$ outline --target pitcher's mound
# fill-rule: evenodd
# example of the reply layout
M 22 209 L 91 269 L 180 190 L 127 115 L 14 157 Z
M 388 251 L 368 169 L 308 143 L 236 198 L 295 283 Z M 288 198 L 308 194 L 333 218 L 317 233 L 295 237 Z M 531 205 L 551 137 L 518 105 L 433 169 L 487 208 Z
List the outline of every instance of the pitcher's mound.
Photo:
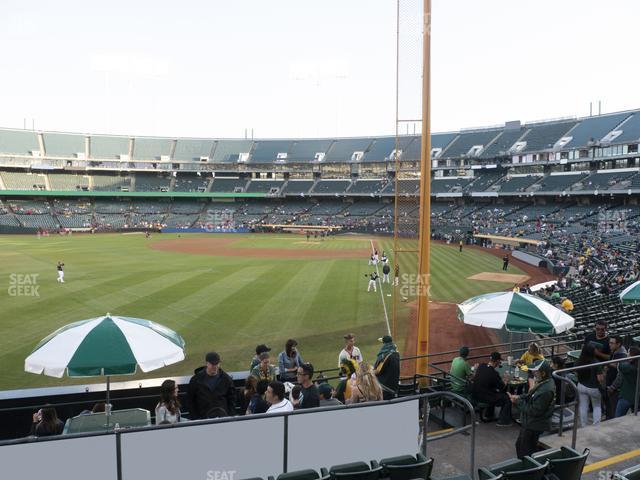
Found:
M 477 280 L 498 282 L 507 283 L 521 283 L 527 281 L 530 277 L 526 275 L 510 274 L 504 273 L 486 272 L 483 272 L 467 277 L 467 279 L 472 280 Z

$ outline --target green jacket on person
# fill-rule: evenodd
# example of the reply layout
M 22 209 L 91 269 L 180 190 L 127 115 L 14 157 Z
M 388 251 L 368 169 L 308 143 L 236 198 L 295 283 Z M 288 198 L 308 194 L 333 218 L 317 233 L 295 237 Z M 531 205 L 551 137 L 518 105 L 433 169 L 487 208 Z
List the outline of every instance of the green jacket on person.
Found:
M 620 388 L 620 396 L 629 402 L 633 405 L 635 400 L 635 396 L 637 373 L 637 366 L 629 363 L 620 363 L 618 368 L 619 372 L 622 376 L 622 385 Z
M 515 404 L 520 409 L 520 418 L 521 426 L 525 429 L 540 432 L 549 430 L 551 426 L 551 418 L 554 410 L 555 402 L 555 383 L 550 377 L 532 387 L 529 392 L 520 396 Z

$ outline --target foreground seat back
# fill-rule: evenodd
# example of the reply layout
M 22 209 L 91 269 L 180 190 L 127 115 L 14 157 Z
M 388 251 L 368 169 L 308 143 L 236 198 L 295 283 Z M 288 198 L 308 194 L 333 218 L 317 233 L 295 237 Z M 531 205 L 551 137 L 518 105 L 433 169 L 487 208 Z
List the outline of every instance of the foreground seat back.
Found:
M 366 462 L 358 461 L 360 462 L 354 462 L 343 464 L 335 465 L 331 467 L 329 471 L 331 475 L 336 474 L 367 471 L 371 469 Z
M 382 468 L 380 465 L 379 467 L 368 470 L 356 472 L 332 473 L 332 478 L 335 480 L 379 480 L 382 476 Z
M 543 480 L 544 477 L 549 465 L 548 461 L 543 464 L 539 466 L 530 468 L 525 470 L 518 470 L 507 472 L 501 472 L 503 480 Z
M 383 468 L 384 477 L 388 477 L 392 480 L 411 480 L 418 479 L 429 480 L 433 466 L 433 458 L 428 459 L 419 453 L 415 457 L 407 456 L 394 457 L 380 460 L 380 464 Z
M 547 473 L 555 475 L 558 479 L 567 480 L 580 480 L 585 463 L 590 452 L 590 449 L 585 449 L 582 454 L 570 448 L 562 447 L 559 449 L 549 450 L 537 453 L 533 455 L 534 459 L 540 462 L 549 461 L 550 465 Z
M 306 469 L 280 474 L 277 478 L 277 480 L 317 480 L 321 477 L 315 470 L 311 469 Z
M 631 467 L 623 470 L 617 473 L 613 478 L 616 480 L 640 480 L 640 465 L 636 465 L 638 466 Z
M 488 467 L 479 469 L 479 478 L 482 480 L 488 480 L 497 477 L 506 480 L 542 480 L 549 466 L 549 460 L 542 464 L 530 457 L 525 457 L 522 459 L 512 459 L 507 461 L 492 465 Z

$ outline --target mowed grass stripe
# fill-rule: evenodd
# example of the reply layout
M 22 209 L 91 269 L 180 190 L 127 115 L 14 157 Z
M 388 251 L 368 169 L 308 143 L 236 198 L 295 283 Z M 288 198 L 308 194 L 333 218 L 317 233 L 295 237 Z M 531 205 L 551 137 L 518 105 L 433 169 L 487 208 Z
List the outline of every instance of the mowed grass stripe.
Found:
M 102 291 L 103 286 L 96 286 L 78 291 L 74 296 L 63 296 L 62 298 L 52 299 L 47 309 L 42 311 L 31 320 L 32 329 L 27 330 L 23 329 L 24 334 L 19 337 L 20 343 L 25 342 L 32 343 L 41 339 L 52 332 L 43 332 L 38 328 L 40 315 L 55 320 L 56 328 L 75 321 L 96 317 L 110 313 L 114 315 L 132 316 L 128 312 L 119 310 L 120 305 L 125 305 L 131 296 L 130 292 L 134 287 L 137 292 L 155 291 L 163 285 L 167 283 L 167 279 L 171 277 L 175 278 L 176 274 L 172 272 L 145 281 L 141 278 L 133 284 L 130 279 L 129 290 L 119 290 L 99 295 L 93 292 Z M 9 351 L 13 349 L 7 345 L 4 350 Z M 120 278 L 121 283 L 126 279 Z
M 55 325 L 60 326 L 78 319 L 67 316 L 78 309 L 78 303 L 82 302 L 83 298 L 94 298 L 100 293 L 115 291 L 120 292 L 123 286 L 130 284 L 140 278 L 144 278 L 145 272 L 138 271 L 114 277 L 108 277 L 96 283 L 97 277 L 92 282 L 82 281 L 66 283 L 62 285 L 54 281 L 49 284 L 40 282 L 39 297 L 13 297 L 11 305 L 3 305 L 2 316 L 2 328 L 19 328 L 23 331 L 31 327 L 35 330 L 41 332 L 38 320 L 42 318 L 48 318 Z M 0 336 L 0 347 L 13 342 L 11 337 Z
M 179 331 L 190 332 L 192 322 L 197 329 L 210 320 L 205 318 L 205 314 L 211 309 L 213 304 L 219 304 L 232 295 L 240 288 L 253 282 L 256 276 L 265 271 L 265 267 L 248 267 L 238 268 L 225 268 L 213 275 L 206 275 L 201 279 L 197 277 L 191 280 L 189 285 L 183 285 L 181 289 L 175 289 L 168 298 L 158 300 L 155 306 L 151 308 L 157 318 Z M 191 293 L 185 294 L 185 289 Z M 164 308 L 168 304 L 170 309 Z
M 324 261 L 322 262 L 308 262 L 296 271 L 292 271 L 289 279 L 279 286 L 273 285 L 277 289 L 247 323 L 242 326 L 242 331 L 248 335 L 263 336 L 270 339 L 307 327 L 305 320 L 312 309 L 314 300 L 327 278 L 332 278 L 336 261 Z M 285 317 L 281 313 L 285 310 L 291 313 Z

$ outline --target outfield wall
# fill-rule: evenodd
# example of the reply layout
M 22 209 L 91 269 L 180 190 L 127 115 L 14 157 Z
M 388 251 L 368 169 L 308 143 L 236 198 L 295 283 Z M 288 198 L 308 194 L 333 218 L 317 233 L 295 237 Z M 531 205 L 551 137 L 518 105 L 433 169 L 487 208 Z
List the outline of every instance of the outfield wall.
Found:
M 251 233 L 251 229 L 247 228 L 229 229 L 221 230 L 201 228 L 189 228 L 185 229 L 177 228 L 165 228 L 161 229 L 161 233 L 212 233 L 216 234 L 225 233 Z

